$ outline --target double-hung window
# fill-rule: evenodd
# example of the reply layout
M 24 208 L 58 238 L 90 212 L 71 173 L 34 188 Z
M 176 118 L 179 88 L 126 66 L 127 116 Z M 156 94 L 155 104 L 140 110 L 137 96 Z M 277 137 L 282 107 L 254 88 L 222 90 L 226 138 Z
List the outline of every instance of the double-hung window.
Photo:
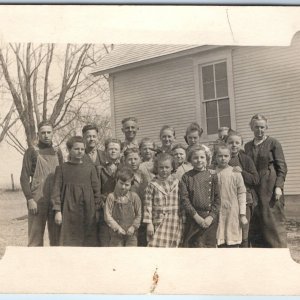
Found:
M 228 87 L 227 62 L 225 61 L 219 61 L 212 63 L 198 66 L 201 80 L 201 85 L 200 90 L 202 93 L 202 107 L 204 111 L 205 123 L 206 131 L 207 135 L 212 135 L 217 133 L 219 127 L 231 127 L 230 103 Z

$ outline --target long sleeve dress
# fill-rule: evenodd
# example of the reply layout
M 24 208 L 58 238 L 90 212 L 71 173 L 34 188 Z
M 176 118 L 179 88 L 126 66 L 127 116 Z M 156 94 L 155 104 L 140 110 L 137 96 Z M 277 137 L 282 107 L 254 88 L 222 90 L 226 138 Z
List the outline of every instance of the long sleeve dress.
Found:
M 279 186 L 283 191 L 285 178 L 287 173 L 287 167 L 281 145 L 277 140 L 271 137 L 267 137 L 261 144 L 255 146 L 254 141 L 248 142 L 245 146 L 245 151 L 253 160 L 256 166 L 260 178 L 260 182 L 256 189 L 258 197 L 258 204 L 254 210 L 249 231 L 249 237 L 252 247 L 278 248 L 287 247 L 287 235 L 285 227 L 284 200 L 284 195 L 282 195 L 279 201 L 276 201 L 275 196 L 275 188 Z
M 220 245 L 224 244 L 229 245 L 239 245 L 242 241 L 242 228 L 240 222 L 240 214 L 246 215 L 246 190 L 243 179 L 241 174 L 237 172 L 233 172 L 233 168 L 229 165 L 227 168 L 221 169 L 217 168 L 218 182 L 220 194 L 221 201 L 221 205 L 219 217 L 219 224 L 217 232 L 217 244 Z
M 216 233 L 218 225 L 218 218 L 220 206 L 218 179 L 216 174 L 211 174 L 208 170 L 200 171 L 193 169 L 184 174 L 180 183 L 180 198 L 186 214 L 186 223 L 183 240 L 184 247 L 216 247 Z M 209 228 L 203 228 L 192 218 L 197 214 L 205 219 L 208 215 L 212 217 L 213 221 Z
M 152 223 L 154 227 L 154 234 L 148 244 L 148 247 L 178 247 L 182 237 L 183 224 L 181 214 L 181 209 L 179 201 L 178 188 L 178 179 L 171 176 L 166 180 L 160 180 L 159 178 L 155 178 L 151 181 L 146 189 L 144 207 L 144 215 L 143 222 L 147 224 Z
M 76 164 L 69 162 L 67 162 L 56 168 L 54 188 L 52 195 L 53 210 L 62 212 L 62 225 L 60 237 L 60 245 L 65 246 L 97 246 L 97 241 L 96 218 L 95 214 L 96 210 L 96 205 L 100 205 L 100 188 L 96 170 L 94 166 L 90 164 Z

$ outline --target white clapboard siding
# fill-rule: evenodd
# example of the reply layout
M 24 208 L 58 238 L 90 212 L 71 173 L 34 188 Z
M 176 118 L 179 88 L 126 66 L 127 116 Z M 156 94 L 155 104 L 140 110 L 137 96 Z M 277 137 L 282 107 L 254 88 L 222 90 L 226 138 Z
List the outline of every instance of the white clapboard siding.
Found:
M 300 152 L 300 43 L 299 38 L 294 40 L 292 47 L 233 47 L 232 55 L 233 73 L 234 99 L 236 116 L 236 129 L 243 135 L 245 142 L 249 141 L 253 136 L 249 126 L 250 117 L 256 113 L 263 113 L 269 120 L 269 127 L 268 134 L 279 140 L 282 144 L 288 167 L 288 174 L 285 187 L 286 194 L 300 194 L 300 161 L 298 157 Z M 159 142 L 159 131 L 162 125 L 168 124 L 175 127 L 178 142 L 184 142 L 183 138 L 185 129 L 191 122 L 196 121 L 196 101 L 201 101 L 196 97 L 193 63 L 191 57 L 201 57 L 202 53 L 198 54 L 144 66 L 113 74 L 113 105 L 114 126 L 117 137 L 123 140 L 123 135 L 121 131 L 121 119 L 130 116 L 136 116 L 139 120 L 140 130 L 137 138 L 149 137 Z
M 150 137 L 159 143 L 159 130 L 164 125 L 171 125 L 176 129 L 177 142 L 183 142 L 184 131 L 191 121 L 196 121 L 195 101 L 195 93 L 192 61 L 186 58 L 166 62 L 154 64 L 150 66 L 138 68 L 114 74 L 113 84 L 115 127 L 117 137 L 123 140 L 123 135 L 121 131 L 121 120 L 126 117 L 130 116 L 134 116 L 138 117 L 140 129 L 138 135 L 138 139 L 145 137 Z
M 300 124 L 299 120 L 300 116 L 300 44 L 297 40 L 291 47 L 238 47 L 233 49 L 233 72 L 236 120 L 237 129 L 244 137 L 246 142 L 252 138 L 252 134 L 249 128 L 250 117 L 256 113 L 263 113 L 269 120 L 269 127 L 268 134 L 279 140 L 282 144 L 288 167 L 288 175 L 286 179 L 285 190 L 286 194 L 300 194 L 300 186 L 299 182 L 300 172 Z

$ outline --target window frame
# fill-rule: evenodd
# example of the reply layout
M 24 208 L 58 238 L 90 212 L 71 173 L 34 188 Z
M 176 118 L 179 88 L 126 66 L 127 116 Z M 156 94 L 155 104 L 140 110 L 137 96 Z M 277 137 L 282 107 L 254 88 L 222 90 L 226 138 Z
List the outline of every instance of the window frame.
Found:
M 201 67 L 219 63 L 222 62 L 226 62 L 227 75 L 228 93 L 229 102 L 230 120 L 230 126 L 232 129 L 236 129 L 235 106 L 234 95 L 233 82 L 232 59 L 232 49 L 228 48 L 230 49 L 217 50 L 199 57 L 194 58 L 194 75 L 195 81 L 196 103 L 196 115 L 197 121 L 203 129 L 203 134 L 201 138 L 202 142 L 208 142 L 216 140 L 218 137 L 217 133 L 208 135 L 207 132 L 206 111 L 205 104 L 210 101 L 216 101 L 214 100 L 204 100 L 203 90 L 202 71 Z

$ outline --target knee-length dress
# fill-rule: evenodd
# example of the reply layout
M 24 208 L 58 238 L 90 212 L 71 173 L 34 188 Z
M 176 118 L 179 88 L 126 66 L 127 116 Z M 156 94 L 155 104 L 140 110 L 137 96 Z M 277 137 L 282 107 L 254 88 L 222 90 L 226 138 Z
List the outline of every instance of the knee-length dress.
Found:
M 240 222 L 240 214 L 246 215 L 246 190 L 243 179 L 241 174 L 237 172 L 233 172 L 233 168 L 229 165 L 227 168 L 221 169 L 217 168 L 218 181 L 221 203 L 220 211 L 219 216 L 219 223 L 217 231 L 217 244 L 220 245 L 224 244 L 231 245 L 236 245 L 242 243 L 242 228 Z
M 147 224 L 152 223 L 154 227 L 154 235 L 148 243 L 148 247 L 178 247 L 182 237 L 183 224 L 182 219 L 178 193 L 178 179 L 171 176 L 166 180 L 161 180 L 156 177 L 151 181 L 146 189 L 144 205 L 144 213 L 143 222 Z
M 179 185 L 180 189 L 180 195 L 181 201 L 186 213 L 186 221 L 183 240 L 183 247 L 216 247 L 216 233 L 218 225 L 218 218 L 220 206 L 218 179 L 216 174 L 211 174 L 211 172 L 207 170 L 201 171 L 193 169 L 184 174 Z M 210 216 L 213 218 L 212 224 L 207 228 L 202 228 L 194 219 L 195 214 L 197 214 L 203 218 Z
M 60 236 L 60 245 L 65 246 L 97 246 L 96 213 L 96 205 L 100 205 L 100 187 L 95 167 L 90 164 L 76 164 L 69 162 L 67 162 L 56 168 L 54 189 L 52 195 L 53 210 L 62 212 L 62 226 Z
M 256 189 L 258 197 L 258 205 L 255 207 L 250 225 L 249 234 L 249 238 L 252 245 L 254 247 L 278 248 L 287 247 L 287 235 L 285 227 L 284 200 L 284 195 L 280 196 L 280 200 L 276 201 L 275 196 L 275 188 L 279 186 L 283 191 L 285 178 L 287 173 L 287 167 L 281 145 L 277 140 L 271 137 L 267 137 L 261 144 L 255 146 L 254 141 L 248 142 L 245 146 L 245 152 L 254 160 L 260 178 L 260 182 Z

